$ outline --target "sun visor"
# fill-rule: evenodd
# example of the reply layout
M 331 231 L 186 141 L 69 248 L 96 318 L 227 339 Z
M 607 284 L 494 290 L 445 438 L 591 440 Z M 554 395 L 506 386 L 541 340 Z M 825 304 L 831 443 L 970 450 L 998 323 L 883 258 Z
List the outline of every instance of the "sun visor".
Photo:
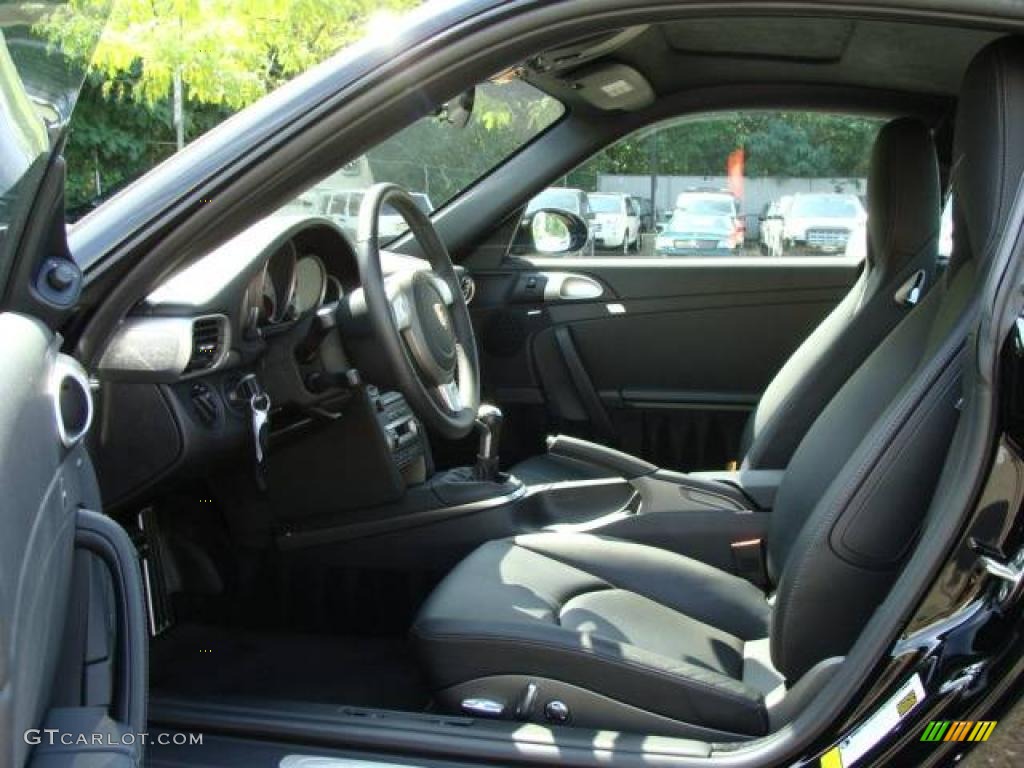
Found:
M 602 63 L 581 69 L 566 78 L 580 97 L 597 108 L 608 111 L 612 110 L 635 111 L 648 106 L 654 102 L 655 94 L 650 84 L 642 74 L 630 66 L 617 63 Z

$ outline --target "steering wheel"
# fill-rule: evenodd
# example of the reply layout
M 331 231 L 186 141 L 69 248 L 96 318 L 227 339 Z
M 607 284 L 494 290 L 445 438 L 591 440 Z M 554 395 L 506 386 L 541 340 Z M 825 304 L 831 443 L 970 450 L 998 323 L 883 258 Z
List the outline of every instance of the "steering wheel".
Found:
M 380 182 L 367 190 L 360 207 L 357 229 L 357 260 L 371 329 L 399 388 L 416 414 L 429 426 L 446 438 L 456 439 L 466 436 L 473 428 L 480 402 L 478 353 L 469 313 L 447 249 L 428 217 L 401 186 Z M 379 237 L 380 214 L 386 203 L 397 211 L 408 225 L 430 265 L 430 270 L 404 271 L 385 278 L 382 270 Z

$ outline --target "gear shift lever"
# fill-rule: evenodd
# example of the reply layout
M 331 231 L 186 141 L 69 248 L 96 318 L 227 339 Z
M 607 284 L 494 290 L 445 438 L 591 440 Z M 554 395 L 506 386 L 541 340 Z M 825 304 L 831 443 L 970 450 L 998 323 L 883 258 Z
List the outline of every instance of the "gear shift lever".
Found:
M 474 468 L 474 476 L 476 480 L 493 482 L 498 479 L 499 463 L 498 453 L 503 419 L 502 410 L 492 405 L 482 404 L 479 408 L 475 423 L 480 439 L 476 464 Z

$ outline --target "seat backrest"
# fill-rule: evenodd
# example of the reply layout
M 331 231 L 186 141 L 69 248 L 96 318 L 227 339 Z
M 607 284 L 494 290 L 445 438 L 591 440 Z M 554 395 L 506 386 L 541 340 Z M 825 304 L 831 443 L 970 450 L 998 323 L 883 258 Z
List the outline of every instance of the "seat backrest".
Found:
M 772 658 L 777 668 L 793 681 L 823 658 L 845 654 L 889 590 L 916 541 L 956 426 L 966 340 L 976 316 L 978 290 L 1006 222 L 1024 167 L 1024 146 L 1017 139 L 1024 134 L 1024 42 L 1008 37 L 983 49 L 968 68 L 958 103 L 954 142 L 953 194 L 956 226 L 950 266 L 940 283 L 903 320 L 867 358 L 819 416 L 795 452 L 777 496 L 768 542 L 769 571 L 777 586 L 771 638 Z
M 784 469 L 816 417 L 848 378 L 893 327 L 907 314 L 907 308 L 894 295 L 920 271 L 924 289 L 931 285 L 935 272 L 940 225 L 940 186 L 935 148 L 929 129 L 917 119 L 901 118 L 884 125 L 873 147 L 868 182 L 868 241 L 866 265 L 856 283 L 834 310 L 796 350 L 770 383 L 747 422 L 740 449 L 745 468 Z

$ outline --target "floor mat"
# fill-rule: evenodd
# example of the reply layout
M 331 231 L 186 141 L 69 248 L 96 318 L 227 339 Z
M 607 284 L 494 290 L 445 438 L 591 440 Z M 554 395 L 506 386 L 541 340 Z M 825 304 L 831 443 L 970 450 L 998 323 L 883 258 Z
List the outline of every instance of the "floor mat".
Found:
M 420 711 L 429 705 L 429 693 L 421 678 L 405 639 L 398 637 L 352 637 L 259 633 L 197 625 L 178 625 L 151 644 L 150 687 L 157 693 L 202 697 L 222 695 L 267 697 L 312 702 L 322 702 L 378 708 Z

